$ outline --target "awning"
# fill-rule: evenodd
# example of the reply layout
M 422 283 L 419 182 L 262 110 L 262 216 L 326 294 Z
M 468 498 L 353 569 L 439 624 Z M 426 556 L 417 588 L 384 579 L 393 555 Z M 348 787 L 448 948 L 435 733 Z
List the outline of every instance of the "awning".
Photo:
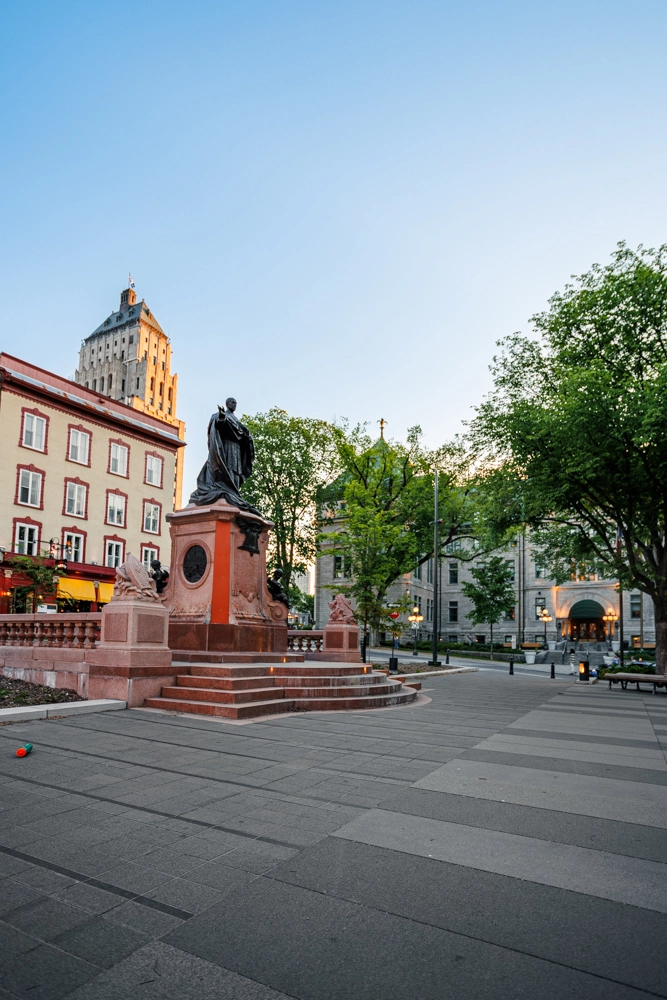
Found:
M 68 598 L 93 602 L 96 600 L 95 589 L 93 581 L 75 578 L 61 577 L 58 579 L 57 596 L 61 598 Z M 98 600 L 102 603 L 108 603 L 113 593 L 113 584 L 101 582 L 98 588 Z
M 95 601 L 95 589 L 92 581 L 73 578 L 61 577 L 58 579 L 57 596 L 63 598 L 69 598 L 78 600 Z
M 569 619 L 588 620 L 601 618 L 606 613 L 602 606 L 597 602 L 592 600 L 584 600 L 576 603 L 569 612 Z

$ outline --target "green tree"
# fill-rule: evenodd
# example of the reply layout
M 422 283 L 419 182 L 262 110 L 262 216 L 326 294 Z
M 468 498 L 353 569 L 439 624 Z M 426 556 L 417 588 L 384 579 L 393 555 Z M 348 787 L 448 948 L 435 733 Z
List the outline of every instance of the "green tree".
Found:
M 42 602 L 44 598 L 54 597 L 56 589 L 53 578 L 58 575 L 53 568 L 47 566 L 40 558 L 24 555 L 11 555 L 11 567 L 13 571 L 19 573 L 30 581 L 28 586 L 15 588 L 19 602 L 24 601 L 28 598 L 32 598 L 32 608 L 35 613 L 38 604 Z
M 500 531 L 523 523 L 536 531 L 546 557 L 562 579 L 574 561 L 650 596 L 655 612 L 658 671 L 667 670 L 667 339 L 667 245 L 653 251 L 619 244 L 608 266 L 597 265 L 551 298 L 548 310 L 532 318 L 540 340 L 514 335 L 501 343 L 503 354 L 493 362 L 494 389 L 477 413 L 471 436 L 485 462 L 484 488 L 492 499 L 487 508 Z
M 490 556 L 480 565 L 471 568 L 471 574 L 475 582 L 464 581 L 462 585 L 462 592 L 473 602 L 473 612 L 468 616 L 473 625 L 489 623 L 490 629 L 491 657 L 493 653 L 493 626 L 514 607 L 516 600 L 514 585 L 514 569 L 502 556 Z
M 283 410 L 275 407 L 268 412 L 242 417 L 255 439 L 256 458 L 252 475 L 242 487 L 243 496 L 275 524 L 270 536 L 269 563 L 272 569 L 280 568 L 283 572 L 283 586 L 289 594 L 293 575 L 304 572 L 315 557 L 317 548 L 317 506 L 321 488 L 339 473 L 338 456 L 331 426 L 324 421 L 290 416 Z
M 441 544 L 466 531 L 469 520 L 466 489 L 460 488 L 455 471 L 458 454 L 455 447 L 428 454 L 421 446 L 419 427 L 409 430 L 406 444 L 380 439 L 373 444 L 361 427 L 349 432 L 339 428 L 337 434 L 338 449 L 344 472 L 326 493 L 320 555 L 339 555 L 350 569 L 350 582 L 341 581 L 334 589 L 348 594 L 354 601 L 357 617 L 364 630 L 381 628 L 387 621 L 386 592 L 396 580 L 433 555 L 434 469 L 440 468 L 439 516 L 442 522 Z M 326 530 L 328 521 L 334 530 Z

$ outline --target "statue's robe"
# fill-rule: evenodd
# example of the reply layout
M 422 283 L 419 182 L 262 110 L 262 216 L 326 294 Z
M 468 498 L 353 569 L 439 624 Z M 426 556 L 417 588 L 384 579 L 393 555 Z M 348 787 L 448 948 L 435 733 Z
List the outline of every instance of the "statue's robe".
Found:
M 251 474 L 254 460 L 254 443 L 249 431 L 230 411 L 219 412 L 212 415 L 208 425 L 207 437 L 208 441 L 208 457 L 197 478 L 197 488 L 190 497 L 190 503 L 201 506 L 210 504 L 222 499 L 243 510 L 255 513 L 260 513 L 242 498 L 239 491 L 243 483 Z

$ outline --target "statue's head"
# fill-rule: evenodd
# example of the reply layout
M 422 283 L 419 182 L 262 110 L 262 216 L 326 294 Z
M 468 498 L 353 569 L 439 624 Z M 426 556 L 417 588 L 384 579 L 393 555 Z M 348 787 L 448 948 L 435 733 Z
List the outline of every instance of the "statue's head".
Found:
M 158 559 L 153 559 L 151 562 L 151 568 L 155 571 L 159 571 L 161 568 L 161 563 Z
M 282 578 L 283 574 L 283 570 L 279 568 L 274 571 L 273 576 L 274 580 L 279 580 Z
M 232 412 L 236 410 L 237 405 L 237 401 L 232 397 L 227 399 L 225 404 L 228 410 Z

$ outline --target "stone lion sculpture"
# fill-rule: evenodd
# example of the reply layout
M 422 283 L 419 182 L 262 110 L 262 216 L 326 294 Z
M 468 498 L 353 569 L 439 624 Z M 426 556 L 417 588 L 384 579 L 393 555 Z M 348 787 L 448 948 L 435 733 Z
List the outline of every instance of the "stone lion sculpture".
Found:
M 355 625 L 354 613 L 350 601 L 342 594 L 337 594 L 329 604 L 331 611 L 329 619 L 329 624 L 338 624 Z

